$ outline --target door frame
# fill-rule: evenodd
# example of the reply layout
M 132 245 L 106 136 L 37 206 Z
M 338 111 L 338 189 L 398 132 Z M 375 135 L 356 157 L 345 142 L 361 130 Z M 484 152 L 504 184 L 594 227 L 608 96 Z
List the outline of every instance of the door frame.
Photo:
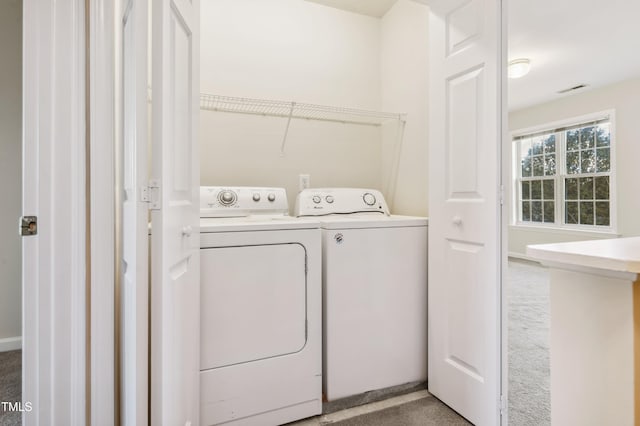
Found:
M 117 204 L 115 191 L 116 175 L 116 144 L 118 131 L 115 108 L 116 92 L 116 82 L 114 78 L 116 63 L 115 47 L 117 42 L 115 35 L 115 7 L 113 0 L 84 0 L 87 8 L 88 30 L 85 34 L 89 41 L 88 55 L 89 91 L 88 98 L 89 146 L 89 170 L 90 224 L 91 240 L 89 261 L 91 266 L 89 307 L 90 317 L 90 395 L 88 395 L 90 411 L 90 424 L 116 424 L 118 387 L 116 350 L 118 349 L 116 332 L 118 313 L 116 300 L 118 295 L 116 254 L 119 231 L 117 227 Z

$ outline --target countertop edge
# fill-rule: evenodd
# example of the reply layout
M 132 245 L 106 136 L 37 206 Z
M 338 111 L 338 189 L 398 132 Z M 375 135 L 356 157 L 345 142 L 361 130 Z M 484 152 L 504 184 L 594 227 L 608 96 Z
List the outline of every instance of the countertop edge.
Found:
M 526 250 L 527 255 L 536 260 L 541 261 L 551 262 L 555 264 L 565 264 L 590 268 L 594 268 L 612 271 L 640 274 L 640 251 L 629 249 L 630 254 L 604 255 L 596 254 L 599 248 L 604 245 L 597 243 L 601 241 L 607 241 L 608 247 L 619 245 L 624 249 L 628 248 L 629 241 L 640 244 L 640 237 L 609 240 L 595 240 L 585 241 L 583 245 L 579 242 L 549 244 L 529 245 Z M 592 250 L 595 253 L 585 253 Z

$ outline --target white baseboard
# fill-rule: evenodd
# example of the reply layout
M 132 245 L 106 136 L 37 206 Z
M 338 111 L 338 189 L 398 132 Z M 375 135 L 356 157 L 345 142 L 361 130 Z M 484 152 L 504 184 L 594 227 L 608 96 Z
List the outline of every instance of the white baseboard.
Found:
M 19 337 L 15 337 L 0 339 L 0 352 L 4 352 L 8 351 L 17 350 L 22 348 L 22 340 L 21 336 L 17 336 Z
M 512 258 L 515 259 L 528 261 L 540 264 L 539 260 L 518 252 L 508 252 L 508 258 Z

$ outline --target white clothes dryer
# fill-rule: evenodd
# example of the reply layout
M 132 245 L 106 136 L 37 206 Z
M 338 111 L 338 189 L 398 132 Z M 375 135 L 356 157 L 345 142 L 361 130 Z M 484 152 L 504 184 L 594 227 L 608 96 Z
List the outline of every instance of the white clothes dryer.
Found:
M 200 384 L 201 388 L 200 423 L 204 425 L 277 425 L 320 414 L 322 409 L 321 390 L 321 234 L 318 221 L 297 219 L 289 216 L 285 190 L 280 188 L 235 188 L 201 187 L 201 313 Z
M 297 216 L 317 217 L 321 221 L 323 250 L 323 387 L 325 396 L 328 401 L 404 384 L 427 381 L 427 218 L 390 215 L 384 197 L 377 190 L 344 188 L 322 189 L 306 189 L 298 195 L 295 210 Z

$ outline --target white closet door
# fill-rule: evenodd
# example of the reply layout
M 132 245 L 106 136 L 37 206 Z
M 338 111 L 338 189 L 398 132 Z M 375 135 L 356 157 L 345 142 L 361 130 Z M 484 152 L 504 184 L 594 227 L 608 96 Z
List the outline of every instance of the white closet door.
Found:
M 121 267 L 121 357 L 121 420 L 123 425 L 148 425 L 148 341 L 149 337 L 148 310 L 149 305 L 148 242 L 148 203 L 142 200 L 143 189 L 148 185 L 148 81 L 147 69 L 148 47 L 148 2 L 144 0 L 124 0 L 120 28 L 122 40 L 122 96 L 120 105 L 123 143 L 122 158 L 122 235 L 123 247 Z
M 500 187 L 501 95 L 502 87 L 501 0 L 438 0 L 430 2 L 430 104 L 429 167 L 430 171 L 429 280 L 429 391 L 476 425 L 497 425 L 500 421 L 500 340 L 501 220 Z
M 199 270 L 199 166 L 197 137 L 199 104 L 199 0 L 159 0 L 152 3 L 152 136 L 153 175 L 159 186 L 159 210 L 152 210 L 151 327 L 151 425 L 195 425 L 199 423 Z

